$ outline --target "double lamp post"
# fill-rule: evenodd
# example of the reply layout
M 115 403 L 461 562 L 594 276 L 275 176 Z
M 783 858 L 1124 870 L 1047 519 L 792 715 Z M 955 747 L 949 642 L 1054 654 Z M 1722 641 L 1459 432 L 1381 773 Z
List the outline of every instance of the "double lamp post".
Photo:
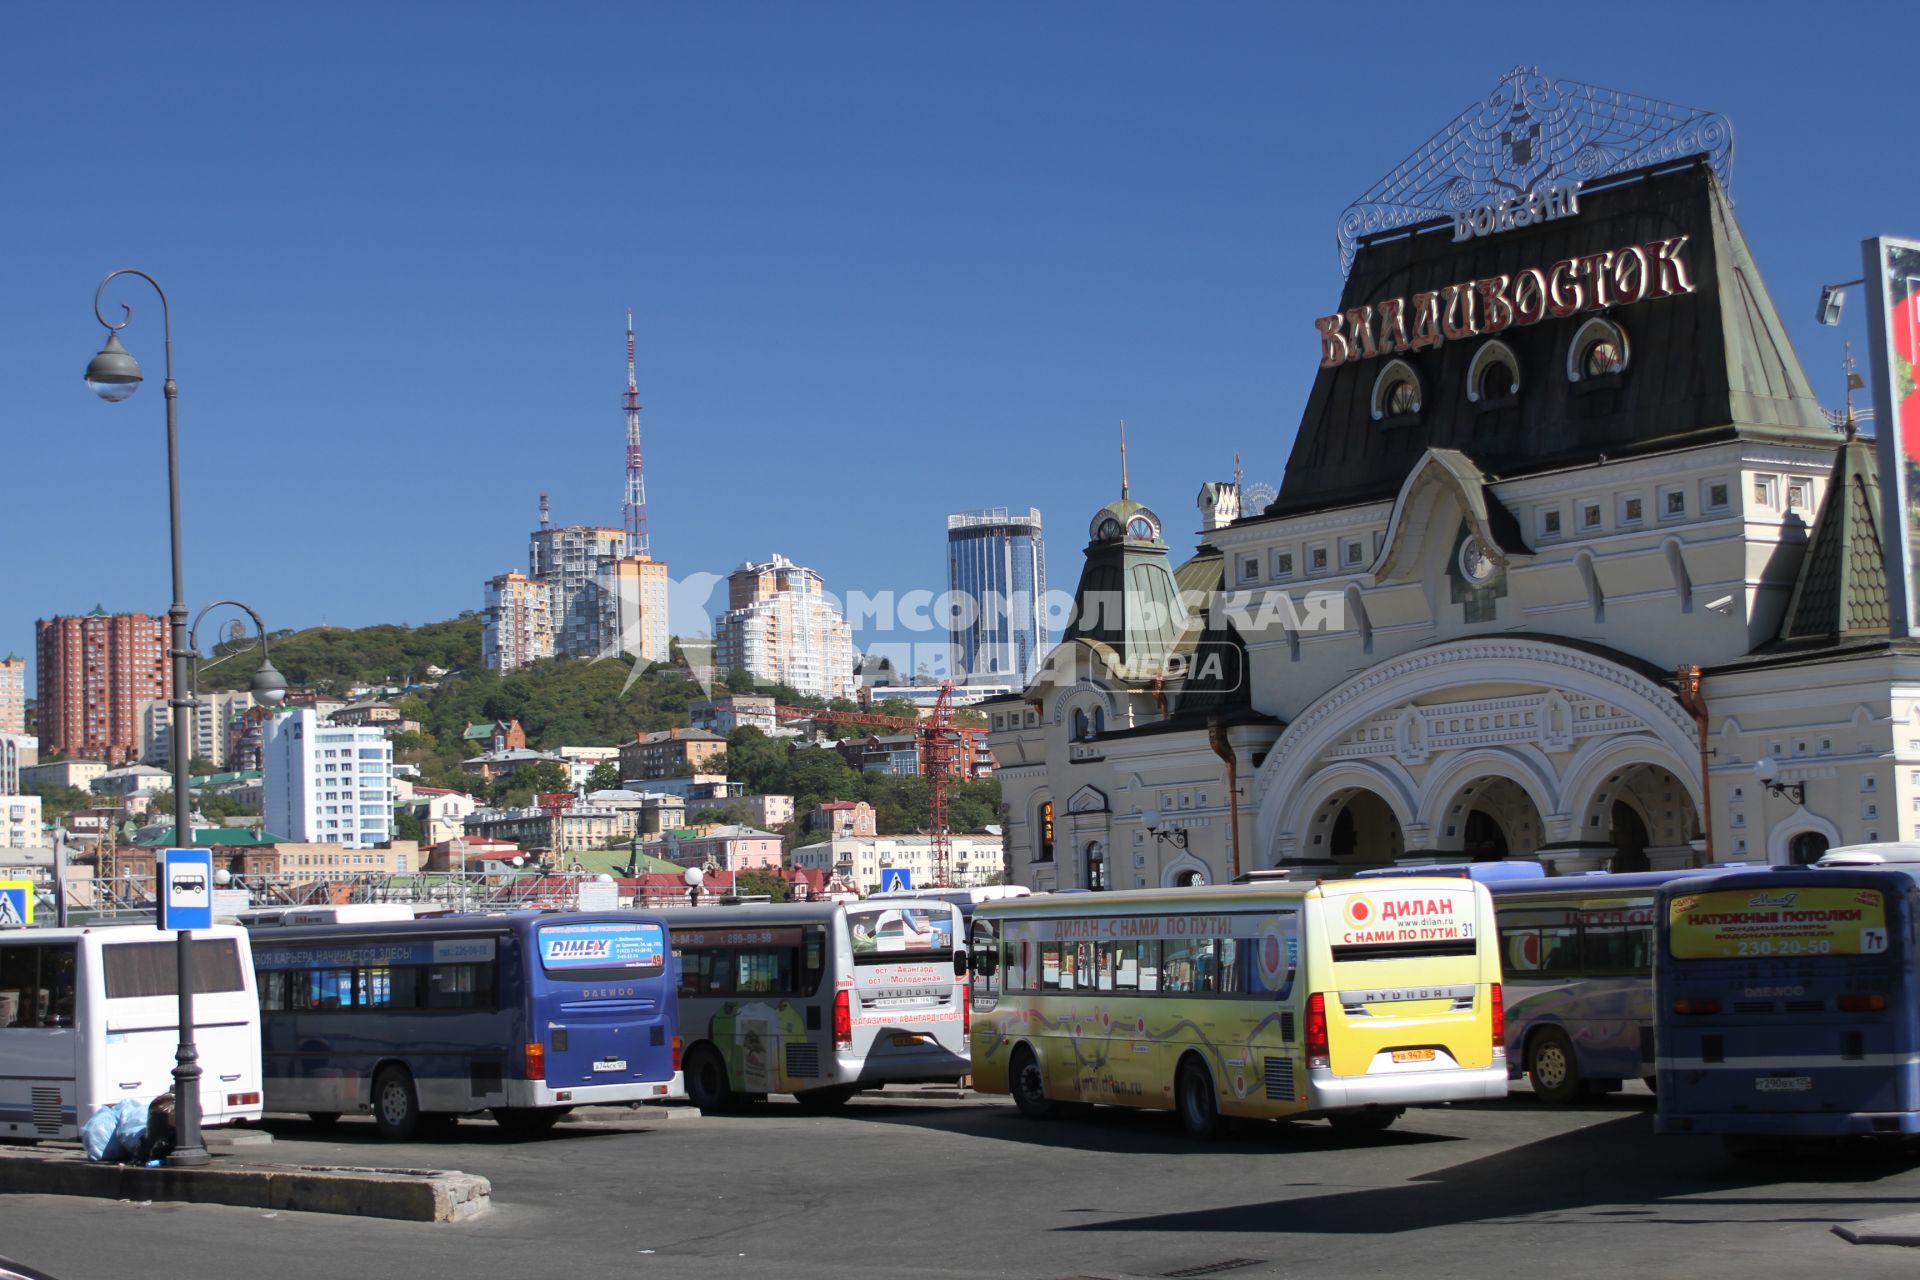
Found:
M 189 741 L 195 678 L 191 664 L 196 655 L 190 636 L 183 587 L 177 434 L 177 388 L 173 374 L 170 314 L 165 293 L 152 277 L 135 269 L 118 269 L 105 276 L 96 291 L 94 314 L 108 331 L 107 342 L 91 361 L 85 375 L 88 387 L 107 402 L 119 402 L 131 396 L 144 378 L 137 361 L 120 343 L 118 334 L 131 319 L 132 308 L 124 303 L 120 323 L 108 322 L 100 307 L 106 286 L 119 275 L 134 275 L 148 282 L 160 297 L 165 339 L 165 404 L 171 558 L 170 655 L 172 666 L 170 705 L 175 844 L 184 848 L 193 844 Z M 176 970 L 179 1032 L 174 1078 L 176 1146 L 168 1162 L 175 1165 L 203 1165 L 211 1160 L 201 1135 L 200 1067 L 193 1031 L 194 970 L 191 932 L 178 929 Z M 251 693 L 261 702 L 272 706 L 285 698 L 286 682 L 266 656 L 266 632 L 257 613 L 243 605 L 260 631 L 264 661 L 250 682 Z M 156 868 L 156 901 L 163 892 L 161 869 Z

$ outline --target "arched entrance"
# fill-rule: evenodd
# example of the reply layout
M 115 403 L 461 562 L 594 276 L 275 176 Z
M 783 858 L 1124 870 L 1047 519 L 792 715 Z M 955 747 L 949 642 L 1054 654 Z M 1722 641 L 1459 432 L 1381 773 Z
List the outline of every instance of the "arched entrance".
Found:
M 1310 821 L 1305 856 L 1316 861 L 1323 859 L 1367 866 L 1390 864 L 1405 851 L 1405 838 L 1399 820 L 1384 798 L 1365 788 L 1351 786 L 1325 797 Z
M 1593 790 L 1580 810 L 1582 816 L 1578 839 L 1589 849 L 1612 847 L 1606 868 L 1615 872 L 1640 871 L 1690 865 L 1694 844 L 1703 834 L 1689 786 L 1665 766 L 1645 761 L 1629 761 L 1607 770 L 1592 781 Z
M 1543 841 L 1542 815 L 1525 789 L 1508 777 L 1482 775 L 1462 785 L 1444 807 L 1436 833 L 1436 849 L 1470 860 L 1479 861 L 1532 857 Z
M 1614 872 L 1632 872 L 1651 870 L 1651 864 L 1646 852 L 1650 842 L 1646 825 L 1637 811 L 1625 801 L 1615 801 L 1612 807 L 1610 824 L 1611 840 L 1615 850 L 1609 869 Z

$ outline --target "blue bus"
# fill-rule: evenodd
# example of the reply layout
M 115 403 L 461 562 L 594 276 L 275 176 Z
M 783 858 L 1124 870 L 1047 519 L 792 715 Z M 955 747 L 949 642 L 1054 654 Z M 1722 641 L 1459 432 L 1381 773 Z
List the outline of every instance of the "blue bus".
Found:
M 371 1114 L 381 1135 L 401 1141 L 485 1109 L 505 1128 L 525 1133 L 544 1132 L 576 1105 L 632 1104 L 682 1097 L 676 993 L 664 921 L 650 915 L 520 913 L 274 928 L 252 935 L 261 1011 L 264 1110 L 329 1123 L 343 1114 Z
M 1916 983 L 1915 930 L 1920 893 L 1914 869 L 1830 865 L 1816 868 L 1785 868 L 1671 882 L 1657 892 L 1656 1023 L 1659 1098 L 1655 1132 L 1723 1135 L 1736 1152 L 1770 1138 L 1866 1135 L 1900 1138 L 1920 1133 L 1920 984 Z
M 1505 982 L 1507 1059 L 1512 1077 L 1528 1076 L 1537 1098 L 1562 1105 L 1617 1091 L 1629 1077 L 1653 1083 L 1655 1069 L 1652 973 L 1655 892 L 1666 883 L 1711 872 L 1673 871 L 1496 880 L 1489 885 L 1496 909 Z

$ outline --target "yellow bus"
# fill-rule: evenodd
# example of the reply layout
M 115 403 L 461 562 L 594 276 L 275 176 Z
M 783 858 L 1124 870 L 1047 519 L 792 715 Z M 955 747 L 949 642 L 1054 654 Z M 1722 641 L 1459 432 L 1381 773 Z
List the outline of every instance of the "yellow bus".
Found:
M 1497 929 L 1488 890 L 1470 879 L 1425 877 L 1037 895 L 980 904 L 970 934 L 973 1016 L 969 1043 L 976 1091 L 1010 1094 L 1023 1115 L 1043 1120 L 1065 1105 L 1096 1103 L 1174 1110 L 1187 1132 L 1206 1138 L 1222 1132 L 1226 1118 L 1324 1118 L 1345 1133 L 1384 1130 L 1409 1106 L 1506 1096 L 1507 1082 Z

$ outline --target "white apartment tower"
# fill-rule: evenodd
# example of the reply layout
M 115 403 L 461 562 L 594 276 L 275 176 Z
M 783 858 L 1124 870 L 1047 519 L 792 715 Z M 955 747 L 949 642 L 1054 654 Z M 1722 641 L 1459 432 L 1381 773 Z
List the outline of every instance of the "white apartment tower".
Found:
M 267 722 L 262 751 L 265 828 L 276 835 L 295 842 L 335 844 L 350 848 L 367 848 L 390 842 L 393 814 L 391 747 L 381 730 L 323 724 L 311 710 L 297 709 L 280 713 Z
M 729 607 L 716 626 L 716 665 L 721 671 L 744 671 L 760 682 L 787 685 L 802 693 L 825 698 L 849 697 L 854 684 L 851 632 L 836 603 L 825 594 L 820 575 L 777 554 L 769 562 L 744 564 L 729 577 Z

